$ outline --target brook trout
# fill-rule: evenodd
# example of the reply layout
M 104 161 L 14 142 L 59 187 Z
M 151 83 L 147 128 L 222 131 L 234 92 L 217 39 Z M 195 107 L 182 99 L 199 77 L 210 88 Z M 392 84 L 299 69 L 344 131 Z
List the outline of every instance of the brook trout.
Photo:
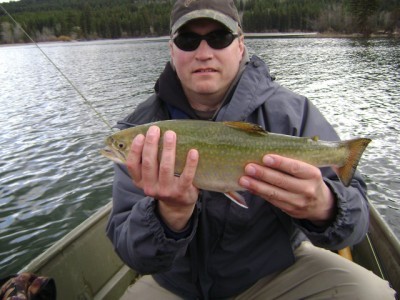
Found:
M 241 196 L 235 192 L 244 190 L 238 183 L 239 179 L 244 173 L 245 166 L 249 163 L 263 164 L 262 159 L 265 154 L 276 154 L 305 162 L 318 167 L 332 166 L 342 183 L 347 187 L 351 181 L 363 152 L 371 140 L 367 138 L 360 138 L 344 141 L 322 141 L 315 137 L 311 138 L 290 136 L 270 133 L 264 130 L 260 126 L 243 122 L 220 122 L 189 120 L 168 120 L 136 126 L 118 132 L 106 138 L 106 148 L 101 151 L 104 156 L 119 164 L 125 164 L 133 138 L 140 133 L 145 135 L 150 126 L 155 125 L 161 129 L 161 136 L 159 146 L 159 155 L 161 154 L 163 134 L 168 130 L 175 131 L 177 139 L 175 173 L 179 176 L 183 171 L 188 151 L 192 149 L 197 149 L 199 153 L 199 162 L 193 184 L 200 189 L 225 193 L 231 199 L 245 208 L 247 206 Z

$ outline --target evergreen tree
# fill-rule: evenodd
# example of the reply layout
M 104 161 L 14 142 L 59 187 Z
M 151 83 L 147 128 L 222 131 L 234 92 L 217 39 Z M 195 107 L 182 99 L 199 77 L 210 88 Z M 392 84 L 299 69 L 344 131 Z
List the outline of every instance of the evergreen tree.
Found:
M 364 35 L 368 36 L 372 33 L 372 29 L 368 21 L 371 16 L 376 13 L 379 6 L 378 0 L 349 0 L 349 5 L 350 11 L 355 21 L 357 30 Z
M 2 3 L 5 8 L 31 37 L 38 41 L 69 37 L 74 39 L 79 38 L 110 38 L 169 35 L 169 17 L 172 6 L 175 0 L 46 0 L 21 0 L 16 2 Z M 358 32 L 368 35 L 375 30 L 383 30 L 387 32 L 394 32 L 400 25 L 400 7 L 399 0 L 235 0 L 242 19 L 243 28 L 245 32 L 278 32 L 299 31 L 329 31 L 349 33 Z M 28 42 L 28 40 L 11 20 L 0 10 L 0 43 Z M 351 15 L 353 23 L 348 22 Z

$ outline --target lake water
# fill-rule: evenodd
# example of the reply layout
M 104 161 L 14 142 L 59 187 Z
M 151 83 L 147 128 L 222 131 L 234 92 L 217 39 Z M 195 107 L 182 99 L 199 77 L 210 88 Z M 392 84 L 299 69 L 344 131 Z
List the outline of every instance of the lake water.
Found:
M 105 137 L 111 132 L 89 108 L 78 94 L 34 45 L 0 46 L 0 277 L 16 272 L 111 199 L 112 163 L 98 154 Z M 398 237 L 400 237 L 400 160 L 398 153 L 400 126 L 400 40 L 380 39 L 290 39 L 247 39 L 249 52 L 260 56 L 267 61 L 278 82 L 287 87 L 310 98 L 335 127 L 342 139 L 358 136 L 367 136 L 373 139 L 359 166 L 368 184 L 370 198 Z M 153 91 L 154 83 L 168 59 L 168 43 L 164 40 L 117 40 L 106 41 L 40 44 L 41 48 L 103 116 L 112 124 L 131 111 Z

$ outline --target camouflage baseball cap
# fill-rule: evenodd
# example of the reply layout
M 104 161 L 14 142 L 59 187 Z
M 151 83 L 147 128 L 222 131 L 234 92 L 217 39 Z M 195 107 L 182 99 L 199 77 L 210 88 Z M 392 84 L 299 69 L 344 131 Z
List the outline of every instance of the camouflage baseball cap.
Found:
M 241 25 L 238 12 L 233 0 L 177 0 L 175 3 L 171 13 L 170 24 L 170 31 L 173 36 L 181 27 L 190 21 L 197 19 L 205 18 L 214 20 L 222 24 L 233 33 L 237 33 L 238 29 Z

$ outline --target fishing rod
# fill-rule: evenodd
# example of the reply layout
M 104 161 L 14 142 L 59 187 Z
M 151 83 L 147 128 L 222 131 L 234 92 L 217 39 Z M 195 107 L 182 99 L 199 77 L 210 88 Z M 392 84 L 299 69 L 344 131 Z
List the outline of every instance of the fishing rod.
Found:
M 111 130 L 112 130 L 112 126 L 110 124 L 104 117 L 93 105 L 83 94 L 75 85 L 64 73 L 51 59 L 43 50 L 38 44 L 23 28 L 12 16 L 0 3 L 0 7 L 4 12 L 12 21 L 26 36 L 31 42 L 35 44 L 35 45 L 45 57 L 62 76 L 69 84 L 78 94 L 90 108 L 107 127 Z

